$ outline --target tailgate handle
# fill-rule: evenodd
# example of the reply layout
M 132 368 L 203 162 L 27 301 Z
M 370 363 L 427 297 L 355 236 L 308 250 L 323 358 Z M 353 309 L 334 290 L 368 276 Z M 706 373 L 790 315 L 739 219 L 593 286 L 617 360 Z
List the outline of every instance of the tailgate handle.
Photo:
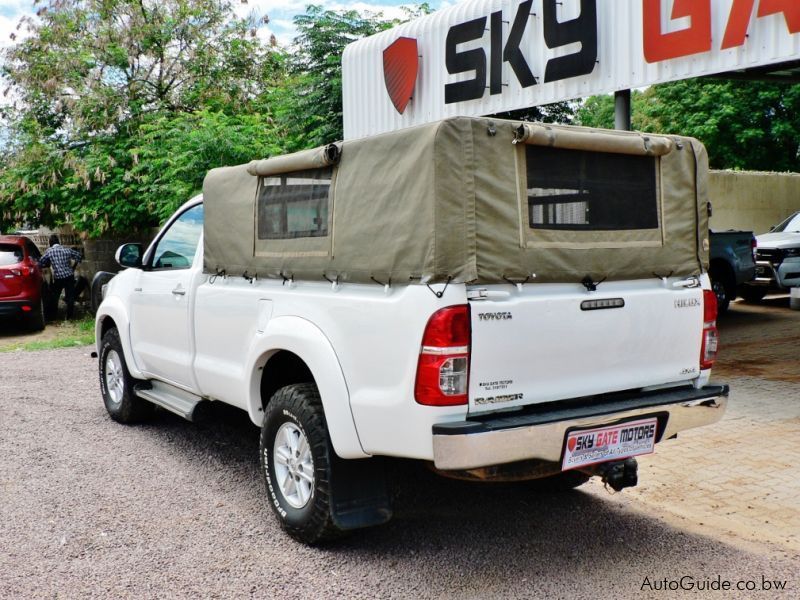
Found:
M 691 277 L 686 279 L 673 282 L 672 287 L 677 288 L 681 287 L 682 288 L 693 288 L 700 287 L 700 280 L 696 277 Z

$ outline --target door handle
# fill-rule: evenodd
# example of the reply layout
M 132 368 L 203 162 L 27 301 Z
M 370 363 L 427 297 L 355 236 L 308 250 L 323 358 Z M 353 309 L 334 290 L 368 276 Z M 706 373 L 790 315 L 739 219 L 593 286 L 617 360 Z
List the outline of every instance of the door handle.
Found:
M 173 295 L 178 295 L 182 296 L 186 294 L 186 292 L 184 289 L 180 288 L 177 288 L 171 291 Z

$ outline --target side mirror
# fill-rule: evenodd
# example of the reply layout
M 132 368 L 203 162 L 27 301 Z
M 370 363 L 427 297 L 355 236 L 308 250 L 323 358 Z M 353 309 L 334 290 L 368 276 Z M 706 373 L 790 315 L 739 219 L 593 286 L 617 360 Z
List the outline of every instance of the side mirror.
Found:
M 774 232 L 776 227 L 775 226 L 771 226 L 773 227 L 770 227 L 769 232 Z
M 127 243 L 118 248 L 115 254 L 116 261 L 121 267 L 126 268 L 130 267 L 135 268 L 142 268 L 142 245 L 138 243 Z

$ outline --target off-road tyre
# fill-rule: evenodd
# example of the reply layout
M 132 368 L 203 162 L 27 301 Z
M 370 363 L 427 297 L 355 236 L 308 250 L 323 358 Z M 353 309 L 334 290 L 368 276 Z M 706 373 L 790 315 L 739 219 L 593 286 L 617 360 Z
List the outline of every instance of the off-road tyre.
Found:
M 282 528 L 293 538 L 306 544 L 315 545 L 341 537 L 343 533 L 333 522 L 331 507 L 331 478 L 334 453 L 330 442 L 325 418 L 318 390 L 313 383 L 300 383 L 286 386 L 278 390 L 268 403 L 260 437 L 260 466 L 266 489 L 268 503 L 278 519 Z M 285 469 L 285 446 L 281 446 L 281 454 L 276 457 L 276 440 L 280 431 L 282 436 L 280 443 L 286 440 L 286 434 L 297 433 L 296 441 L 304 435 L 312 462 L 313 483 L 303 480 L 302 485 L 310 485 L 310 496 L 302 506 L 296 506 L 303 498 L 283 493 L 290 473 L 280 483 L 275 468 Z M 294 458 L 302 458 L 302 448 Z M 304 465 L 295 465 L 293 469 L 298 469 Z M 298 476 L 304 475 L 302 469 Z M 304 463 L 307 473 L 308 464 Z
M 131 424 L 144 421 L 151 417 L 155 408 L 153 404 L 137 396 L 134 391 L 135 379 L 129 374 L 117 328 L 111 328 L 103 335 L 99 355 L 99 381 L 104 404 L 110 417 L 115 421 L 125 424 Z
M 764 288 L 752 286 L 743 286 L 741 289 L 741 295 L 746 302 L 754 304 L 759 303 L 765 296 L 768 291 Z

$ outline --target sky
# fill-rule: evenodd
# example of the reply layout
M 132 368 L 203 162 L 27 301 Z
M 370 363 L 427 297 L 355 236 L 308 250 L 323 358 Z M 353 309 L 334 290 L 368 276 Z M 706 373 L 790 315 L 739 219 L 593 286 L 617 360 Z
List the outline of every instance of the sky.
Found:
M 361 12 L 365 11 L 382 12 L 387 17 L 403 16 L 400 6 L 415 3 L 408 0 L 360 0 L 353 2 L 338 0 L 252 0 L 231 0 L 239 16 L 253 16 L 256 22 L 260 22 L 266 14 L 269 18 L 269 24 L 260 26 L 259 35 L 262 39 L 268 39 L 273 33 L 282 45 L 288 45 L 292 40 L 296 32 L 292 23 L 293 16 L 304 13 L 305 5 L 317 4 L 332 10 L 353 9 Z M 0 0 L 0 47 L 11 43 L 9 35 L 17 33 L 16 28 L 21 17 L 35 15 L 33 0 Z M 454 4 L 458 0 L 429 0 L 428 3 L 433 10 Z

